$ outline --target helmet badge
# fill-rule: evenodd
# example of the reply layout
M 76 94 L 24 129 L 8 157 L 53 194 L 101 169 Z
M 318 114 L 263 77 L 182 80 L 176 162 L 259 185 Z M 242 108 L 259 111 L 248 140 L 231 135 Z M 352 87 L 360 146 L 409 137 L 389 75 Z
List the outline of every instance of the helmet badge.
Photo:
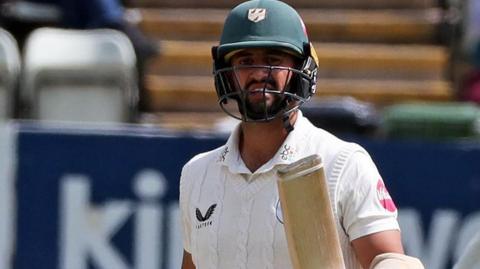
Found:
M 266 17 L 266 9 L 262 8 L 254 8 L 248 10 L 248 20 L 249 20 L 255 23 L 259 22 L 265 19 Z

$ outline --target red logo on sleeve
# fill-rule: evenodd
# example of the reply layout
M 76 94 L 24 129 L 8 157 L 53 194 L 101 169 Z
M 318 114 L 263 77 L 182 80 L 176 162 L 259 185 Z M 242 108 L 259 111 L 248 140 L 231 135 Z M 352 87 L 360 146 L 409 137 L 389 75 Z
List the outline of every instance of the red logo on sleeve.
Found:
M 381 205 L 387 210 L 391 212 L 395 212 L 397 209 L 391 197 L 382 180 L 383 179 L 379 179 L 377 185 L 377 196 L 379 200 Z

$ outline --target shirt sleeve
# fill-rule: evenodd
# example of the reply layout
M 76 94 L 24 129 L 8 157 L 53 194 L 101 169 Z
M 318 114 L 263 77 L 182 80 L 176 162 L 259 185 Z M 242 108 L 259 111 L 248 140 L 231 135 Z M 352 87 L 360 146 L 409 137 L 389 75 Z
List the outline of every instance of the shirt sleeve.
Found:
M 190 197 L 190 193 L 188 185 L 189 181 L 188 177 L 187 166 L 183 167 L 180 180 L 179 193 L 179 203 L 181 214 L 182 233 L 183 245 L 184 250 L 191 253 L 191 223 L 190 218 L 188 212 L 188 206 Z
M 374 162 L 366 152 L 362 151 L 358 151 L 353 153 L 347 162 L 339 182 L 339 202 L 341 213 L 341 221 L 344 228 L 349 237 L 350 241 L 377 232 L 389 230 L 399 230 L 399 226 L 397 220 L 397 210 L 393 201 L 389 194 Z

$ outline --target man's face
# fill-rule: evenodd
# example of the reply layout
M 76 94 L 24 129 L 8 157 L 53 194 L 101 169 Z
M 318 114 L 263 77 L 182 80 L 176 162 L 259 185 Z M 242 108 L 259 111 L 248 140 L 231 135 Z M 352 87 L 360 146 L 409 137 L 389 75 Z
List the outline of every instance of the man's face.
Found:
M 260 115 L 264 114 L 266 109 L 268 110 L 274 108 L 284 100 L 281 95 L 266 92 L 263 90 L 270 90 L 282 92 L 284 91 L 292 76 L 292 72 L 287 69 L 265 68 L 260 68 L 257 66 L 267 66 L 293 68 L 295 67 L 295 59 L 292 55 L 278 50 L 254 48 L 243 50 L 233 55 L 231 59 L 231 63 L 232 67 L 239 67 L 235 72 L 235 76 L 241 89 L 246 91 L 246 104 L 247 112 L 252 112 Z

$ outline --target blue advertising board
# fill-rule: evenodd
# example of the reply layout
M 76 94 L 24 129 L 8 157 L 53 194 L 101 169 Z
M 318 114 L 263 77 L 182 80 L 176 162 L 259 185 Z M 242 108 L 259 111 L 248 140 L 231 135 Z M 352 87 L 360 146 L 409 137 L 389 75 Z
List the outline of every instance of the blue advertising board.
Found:
M 11 269 L 43 268 L 54 269 L 73 269 L 108 268 L 163 269 L 180 268 L 182 251 L 178 203 L 178 184 L 181 168 L 185 162 L 197 153 L 212 149 L 224 143 L 226 137 L 212 135 L 167 133 L 160 130 L 142 127 L 80 128 L 76 126 L 48 126 L 31 123 L 21 123 L 0 132 L 0 201 L 11 206 L 0 205 L 0 220 L 10 219 L 15 221 L 0 221 L 0 267 Z M 462 251 L 469 239 L 480 227 L 480 168 L 475 161 L 480 159 L 480 143 L 470 142 L 441 143 L 410 141 L 388 141 L 353 138 L 370 152 L 400 210 L 399 217 L 405 248 L 409 254 L 421 257 L 428 269 L 448 269 Z M 10 174 L 2 171 L 12 169 Z M 9 192 L 12 199 L 5 198 Z
M 70 130 L 50 130 L 32 126 L 22 126 L 18 135 L 17 151 L 18 155 L 17 176 L 17 202 L 16 253 L 13 267 L 17 269 L 38 268 L 153 268 L 170 268 L 180 262 L 182 249 L 178 242 L 178 236 L 172 239 L 170 231 L 176 230 L 178 223 L 169 221 L 178 209 L 178 182 L 182 165 L 197 152 L 208 150 L 218 145 L 223 140 L 177 135 L 166 135 L 153 130 L 132 128 L 113 131 L 75 133 Z M 176 240 L 176 245 L 167 241 Z

